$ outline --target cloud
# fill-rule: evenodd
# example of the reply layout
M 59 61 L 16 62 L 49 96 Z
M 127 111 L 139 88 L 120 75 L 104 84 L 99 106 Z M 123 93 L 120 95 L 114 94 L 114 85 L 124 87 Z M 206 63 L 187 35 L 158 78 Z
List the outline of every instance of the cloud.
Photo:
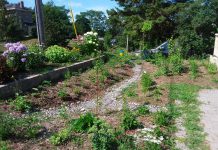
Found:
M 70 4 L 73 8 L 78 7 L 82 7 L 83 6 L 82 3 L 76 2 L 71 2 Z

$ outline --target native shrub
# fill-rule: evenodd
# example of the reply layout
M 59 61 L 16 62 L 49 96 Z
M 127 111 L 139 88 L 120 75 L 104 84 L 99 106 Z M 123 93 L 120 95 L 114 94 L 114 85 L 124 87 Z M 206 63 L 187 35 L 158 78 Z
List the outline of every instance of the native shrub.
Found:
M 82 47 L 81 48 L 81 53 L 86 55 L 94 53 L 96 53 L 98 49 L 99 45 L 98 34 L 95 32 L 91 32 L 93 31 L 89 32 L 88 32 L 84 34 L 84 43 Z
M 73 53 L 62 47 L 55 45 L 53 46 L 52 46 L 48 48 L 47 49 L 45 53 L 45 56 L 50 62 L 55 63 L 65 63 L 69 62 L 73 60 Z

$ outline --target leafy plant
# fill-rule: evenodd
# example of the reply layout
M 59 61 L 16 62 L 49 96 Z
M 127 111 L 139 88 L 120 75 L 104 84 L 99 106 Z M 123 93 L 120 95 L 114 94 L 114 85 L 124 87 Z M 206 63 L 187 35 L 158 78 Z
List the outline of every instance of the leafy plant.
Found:
M 58 96 L 59 97 L 63 100 L 68 96 L 67 92 L 63 89 L 61 89 L 60 91 L 59 89 Z
M 140 125 L 140 124 L 137 119 L 135 114 L 129 109 L 127 102 L 126 103 L 124 99 L 123 110 L 123 112 L 121 122 L 121 127 L 125 130 L 130 130 L 138 128 Z
M 33 45 L 29 47 L 27 53 L 27 57 L 28 55 L 27 59 L 26 66 L 28 69 L 37 69 L 35 68 L 39 67 L 43 65 L 45 61 L 45 57 L 44 52 L 43 50 L 38 47 L 40 46 L 34 45 Z
M 148 107 L 146 106 L 139 106 L 136 110 L 136 114 L 140 116 L 149 114 L 150 112 Z
M 50 142 L 54 145 L 60 145 L 64 143 L 65 142 L 70 139 L 71 135 L 71 133 L 69 129 L 64 129 L 58 132 L 59 133 L 52 135 L 54 136 L 51 136 L 49 140 L 50 140 Z
M 151 142 L 145 142 L 145 150 L 162 150 L 162 149 L 161 145 Z
M 122 91 L 123 95 L 124 95 L 128 97 L 136 97 L 137 95 L 136 91 L 134 90 L 137 88 L 137 84 L 131 84 L 130 86 L 122 90 L 124 91 Z
M 152 85 L 153 82 L 152 79 L 148 73 L 143 73 L 141 77 L 141 84 L 143 92 L 147 92 Z
M 1 141 L 0 139 L 0 150 L 9 150 L 8 145 L 5 141 Z
M 171 69 L 170 69 L 173 75 L 179 74 L 182 73 L 184 67 L 183 66 L 183 60 L 180 54 L 178 53 L 176 53 L 172 55 L 171 54 L 169 58 L 170 64 Z
M 16 99 L 9 104 L 14 107 L 16 110 L 24 112 L 25 111 L 29 111 L 32 107 L 30 102 L 28 102 L 24 96 L 20 96 L 18 93 L 16 96 Z
M 76 119 L 71 121 L 70 125 L 72 130 L 78 132 L 87 132 L 94 124 L 94 122 L 96 119 L 93 114 L 89 113 L 85 113 L 87 114 L 80 116 L 80 118 Z
M 162 126 L 165 126 L 170 125 L 172 119 L 172 115 L 167 112 L 163 111 L 158 111 L 155 115 L 154 119 L 155 117 L 155 124 Z
M 209 74 L 216 74 L 218 72 L 216 64 L 212 63 L 208 63 L 207 66 L 206 66 Z
M 54 63 L 66 63 L 72 61 L 73 57 L 73 53 L 62 47 L 55 45 L 53 46 L 52 46 L 46 49 L 45 56 L 48 60 Z
M 113 129 L 110 128 L 106 123 L 101 120 L 95 120 L 93 127 L 88 131 L 91 133 L 91 137 L 92 143 L 94 150 L 106 150 L 117 149 L 118 145 L 118 142 L 114 133 Z
M 190 61 L 189 59 L 190 69 L 191 72 L 190 73 L 192 78 L 195 78 L 193 79 L 197 78 L 199 71 L 199 69 L 196 61 L 192 59 Z

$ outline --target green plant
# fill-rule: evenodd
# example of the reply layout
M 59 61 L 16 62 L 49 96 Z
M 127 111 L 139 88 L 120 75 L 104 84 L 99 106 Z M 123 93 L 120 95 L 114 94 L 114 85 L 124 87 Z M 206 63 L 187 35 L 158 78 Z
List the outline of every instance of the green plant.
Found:
M 189 59 L 190 70 L 191 72 L 190 73 L 192 78 L 195 78 L 193 79 L 197 78 L 199 71 L 198 65 L 196 61 L 192 59 L 190 61 Z
M 31 110 L 32 106 L 30 102 L 28 102 L 24 96 L 20 96 L 19 94 L 16 95 L 16 99 L 9 104 L 16 109 L 16 110 L 24 112 L 24 111 L 28 111 Z
M 68 80 L 69 79 L 70 79 L 72 75 L 70 71 L 68 71 L 64 74 L 64 78 Z
M 96 119 L 94 115 L 90 113 L 86 113 L 86 114 L 80 116 L 80 118 L 72 120 L 70 123 L 70 126 L 73 131 L 80 132 L 87 132 L 94 124 L 94 122 Z
M 117 149 L 118 145 L 118 142 L 114 133 L 114 130 L 109 127 L 106 123 L 101 120 L 96 120 L 94 123 L 93 127 L 89 130 L 89 133 L 91 133 L 91 137 L 92 143 L 94 150 L 106 150 Z
M 50 137 L 50 139 L 49 139 L 52 144 L 55 145 L 61 145 L 62 144 L 71 138 L 71 133 L 69 129 L 64 129 L 62 130 Z
M 1 141 L 0 139 L 0 150 L 9 150 L 8 145 L 5 141 Z
M 172 115 L 167 112 L 169 111 L 159 111 L 155 114 L 154 121 L 155 119 L 155 124 L 162 126 L 166 126 L 171 124 L 172 118 L 173 116 Z
M 140 116 L 146 115 L 150 113 L 149 108 L 146 106 L 139 106 L 136 110 L 136 114 Z
M 59 97 L 63 100 L 68 96 L 67 92 L 63 89 L 61 89 L 60 91 L 59 89 L 58 96 Z
M 26 67 L 29 69 L 36 69 L 36 68 L 41 66 L 43 65 L 45 61 L 45 57 L 43 49 L 40 49 L 40 47 L 36 45 L 33 45 L 29 47 L 27 53 L 27 58 Z
M 140 125 L 140 124 L 137 119 L 135 114 L 130 110 L 126 101 L 124 100 L 123 108 L 123 112 L 121 122 L 121 127 L 125 130 L 130 130 L 138 128 Z
M 56 45 L 52 46 L 46 49 L 45 56 L 47 59 L 53 63 L 66 63 L 72 61 L 73 57 L 73 56 L 72 52 L 71 52 L 64 48 Z
M 118 134 L 118 136 L 117 140 L 119 145 L 118 150 L 136 150 L 137 149 L 135 143 L 134 138 L 131 136 L 129 136 L 125 134 Z
M 126 88 L 124 90 L 123 88 L 122 94 L 128 97 L 135 97 L 139 94 L 136 93 L 137 85 L 138 84 L 133 83 L 135 84 L 132 84 Z
M 68 113 L 67 114 L 67 110 L 66 107 L 61 107 L 61 109 L 59 111 L 59 116 L 63 118 L 64 119 L 68 119 L 70 117 Z
M 216 74 L 218 70 L 217 69 L 217 68 L 216 64 L 212 63 L 208 63 L 207 65 L 207 69 L 209 74 Z
M 81 88 L 80 87 L 77 87 L 73 88 L 73 93 L 77 95 L 80 95 L 81 93 Z
M 183 69 L 183 60 L 180 54 L 181 53 L 176 53 L 172 55 L 171 54 L 169 58 L 170 64 L 170 69 L 173 75 L 179 74 L 182 73 Z
M 162 150 L 162 149 L 161 145 L 151 142 L 145 142 L 145 149 L 143 150 Z
M 143 73 L 141 77 L 141 84 L 143 92 L 147 92 L 152 85 L 153 82 L 152 79 L 148 73 Z

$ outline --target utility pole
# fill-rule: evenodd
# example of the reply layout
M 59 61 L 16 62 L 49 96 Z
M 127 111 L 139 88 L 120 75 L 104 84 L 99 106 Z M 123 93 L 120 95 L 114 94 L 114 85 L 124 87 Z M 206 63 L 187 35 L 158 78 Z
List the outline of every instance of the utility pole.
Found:
M 42 0 L 35 0 L 35 8 L 36 20 L 37 32 L 39 45 L 40 47 L 44 47 L 45 45 L 45 37 L 44 24 L 43 15 L 42 4 Z
M 127 35 L 126 48 L 127 51 L 129 51 L 129 36 Z

